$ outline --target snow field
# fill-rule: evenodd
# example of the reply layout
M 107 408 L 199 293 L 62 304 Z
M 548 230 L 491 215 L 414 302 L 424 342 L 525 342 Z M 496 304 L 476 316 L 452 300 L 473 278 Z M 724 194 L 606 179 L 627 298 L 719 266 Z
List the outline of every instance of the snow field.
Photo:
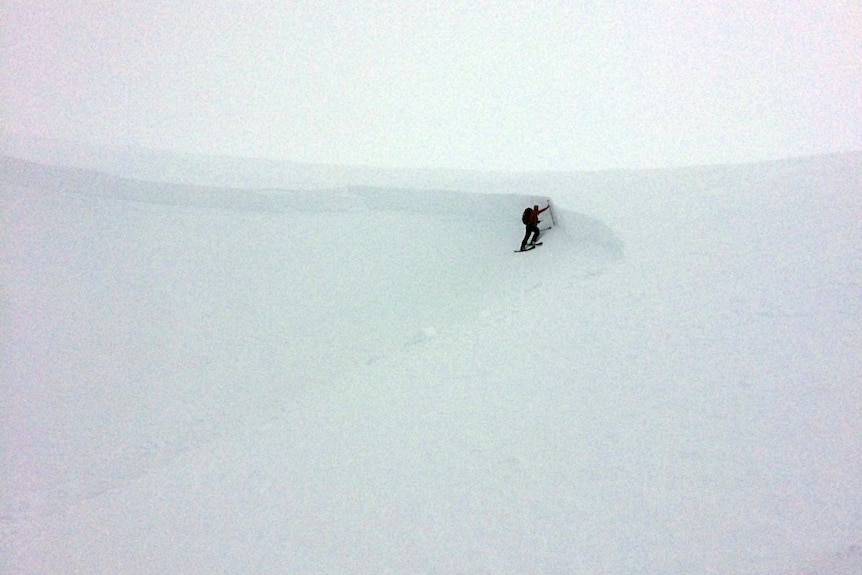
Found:
M 6 162 L 5 168 L 3 262 L 10 335 L 5 355 L 3 545 L 9 572 L 176 573 L 248 572 L 381 573 L 802 573 L 827 565 L 837 573 L 858 573 L 862 476 L 860 329 L 859 158 L 853 156 L 786 163 L 662 172 L 536 176 L 500 183 L 465 179 L 459 193 L 363 188 L 288 194 L 274 190 L 253 193 L 133 182 Z M 559 224 L 531 254 L 512 254 L 521 239 L 520 210 L 544 195 L 553 197 Z

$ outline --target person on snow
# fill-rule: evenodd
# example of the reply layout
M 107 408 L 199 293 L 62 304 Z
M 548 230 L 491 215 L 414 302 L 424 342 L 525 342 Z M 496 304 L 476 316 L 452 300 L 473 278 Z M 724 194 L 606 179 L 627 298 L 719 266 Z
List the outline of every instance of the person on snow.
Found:
M 529 214 L 525 213 L 523 218 L 526 229 L 525 235 L 522 241 L 520 249 L 523 252 L 526 248 L 530 235 L 533 234 L 532 240 L 528 243 L 531 245 L 535 244 L 540 235 L 540 231 L 538 225 L 540 221 L 538 215 L 550 208 L 550 202 L 547 206 L 540 210 L 537 204 L 529 211 Z

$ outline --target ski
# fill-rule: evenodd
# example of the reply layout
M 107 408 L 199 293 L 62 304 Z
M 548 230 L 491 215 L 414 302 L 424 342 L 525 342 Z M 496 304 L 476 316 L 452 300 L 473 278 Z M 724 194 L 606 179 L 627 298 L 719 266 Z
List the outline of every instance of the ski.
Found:
M 539 246 L 543 245 L 543 242 L 538 242 L 536 243 L 527 245 L 523 250 L 519 249 L 520 250 L 514 250 L 515 253 L 518 253 L 532 250 Z

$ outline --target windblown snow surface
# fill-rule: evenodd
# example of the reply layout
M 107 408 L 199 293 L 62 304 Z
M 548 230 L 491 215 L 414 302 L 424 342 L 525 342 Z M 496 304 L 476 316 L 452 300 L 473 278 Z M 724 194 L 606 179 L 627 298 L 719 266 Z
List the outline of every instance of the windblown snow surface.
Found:
M 0 507 L 0 570 L 14 574 L 413 573 L 456 574 L 757 574 L 862 573 L 862 153 L 759 164 L 658 171 L 522 175 L 308 169 L 264 170 L 252 161 L 174 162 L 78 162 L 56 168 L 7 156 L 2 159 L 2 503 Z M 518 255 L 522 207 L 551 198 L 555 224 L 536 251 Z

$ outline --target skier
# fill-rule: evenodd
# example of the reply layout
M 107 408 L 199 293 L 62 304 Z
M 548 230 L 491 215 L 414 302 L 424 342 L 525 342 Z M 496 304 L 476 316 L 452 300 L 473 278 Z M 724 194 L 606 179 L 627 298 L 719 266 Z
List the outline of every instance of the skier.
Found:
M 524 221 L 526 228 L 526 232 L 521 244 L 520 251 L 524 251 L 526 247 L 531 234 L 533 234 L 533 239 L 528 243 L 531 245 L 535 244 L 539 237 L 540 233 L 538 226 L 540 221 L 538 215 L 550 208 L 550 202 L 547 206 L 540 210 L 537 204 L 530 210 L 529 215 L 525 214 Z

